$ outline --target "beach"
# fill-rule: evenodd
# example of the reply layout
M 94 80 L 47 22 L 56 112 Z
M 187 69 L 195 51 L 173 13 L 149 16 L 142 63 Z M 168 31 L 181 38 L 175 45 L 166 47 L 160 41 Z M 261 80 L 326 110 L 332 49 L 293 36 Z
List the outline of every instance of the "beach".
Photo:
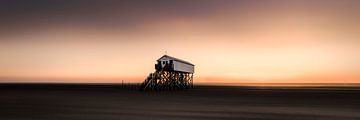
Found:
M 196 86 L 192 89 L 177 91 L 141 91 L 137 90 L 136 85 L 103 85 L 39 84 L 4 84 L 0 86 L 0 119 L 3 120 L 120 120 L 124 119 L 145 120 L 151 119 L 178 120 L 211 120 L 215 119 L 228 120 L 324 120 L 356 120 L 360 119 L 360 90 L 356 87 L 347 88 L 341 87 L 272 87 L 230 86 Z

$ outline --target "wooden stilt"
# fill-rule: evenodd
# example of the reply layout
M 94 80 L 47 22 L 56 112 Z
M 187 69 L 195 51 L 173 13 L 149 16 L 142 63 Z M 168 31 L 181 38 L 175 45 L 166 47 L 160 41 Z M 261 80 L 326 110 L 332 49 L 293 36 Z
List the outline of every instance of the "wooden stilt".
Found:
M 170 71 L 166 71 L 160 70 L 162 71 L 156 71 L 153 73 L 149 74 L 149 75 L 142 84 L 141 86 L 141 90 L 178 90 L 192 88 L 193 86 L 193 75 L 189 73 L 180 72 Z

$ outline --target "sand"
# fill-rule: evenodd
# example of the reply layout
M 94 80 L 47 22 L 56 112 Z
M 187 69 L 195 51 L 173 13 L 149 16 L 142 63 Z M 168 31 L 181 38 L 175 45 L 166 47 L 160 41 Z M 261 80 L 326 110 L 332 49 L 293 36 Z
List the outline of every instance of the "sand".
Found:
M 151 119 L 176 120 L 210 120 L 214 119 L 225 120 L 229 119 L 238 120 L 325 120 L 360 120 L 360 90 L 356 88 L 313 88 L 309 87 L 303 88 L 269 87 L 251 87 L 197 86 L 193 89 L 182 91 L 150 92 L 139 92 L 134 86 L 108 85 L 53 85 L 48 84 L 36 85 L 0 85 L 0 120 L 120 120 L 124 119 L 129 120 L 147 120 Z

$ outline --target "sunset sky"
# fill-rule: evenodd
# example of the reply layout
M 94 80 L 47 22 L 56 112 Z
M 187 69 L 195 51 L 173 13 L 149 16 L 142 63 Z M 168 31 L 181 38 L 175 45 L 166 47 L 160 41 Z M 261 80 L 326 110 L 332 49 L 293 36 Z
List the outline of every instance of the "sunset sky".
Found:
M 360 1 L 352 0 L 211 0 L 122 0 L 67 0 L 1 0 L 0 5 L 0 82 L 55 82 L 98 83 L 131 82 L 142 82 L 149 73 L 154 71 L 154 65 L 157 59 L 167 51 L 168 55 L 180 58 L 195 64 L 195 83 L 277 83 L 281 82 L 290 83 L 360 83 Z

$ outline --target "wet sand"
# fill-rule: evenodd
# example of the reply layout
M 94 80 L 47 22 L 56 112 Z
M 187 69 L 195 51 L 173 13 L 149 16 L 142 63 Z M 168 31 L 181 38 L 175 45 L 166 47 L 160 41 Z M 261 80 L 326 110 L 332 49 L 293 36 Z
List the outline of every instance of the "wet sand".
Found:
M 263 87 L 197 86 L 193 89 L 182 91 L 152 92 L 141 92 L 136 90 L 136 86 L 106 85 L 87 85 L 33 84 L 27 85 L 15 84 L 2 84 L 0 87 L 0 120 L 119 120 L 123 119 L 136 120 L 160 119 L 167 120 L 207 120 L 218 119 L 225 120 L 229 119 L 238 120 L 312 120 L 360 120 L 360 92 L 359 88 L 325 87 Z

